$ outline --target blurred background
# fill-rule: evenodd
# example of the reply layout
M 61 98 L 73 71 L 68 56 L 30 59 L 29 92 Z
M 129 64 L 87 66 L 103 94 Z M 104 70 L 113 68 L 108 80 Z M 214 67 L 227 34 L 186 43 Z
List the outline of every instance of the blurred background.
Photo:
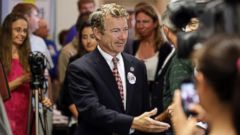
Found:
M 12 9 L 16 4 L 20 2 L 24 2 L 33 3 L 37 5 L 40 10 L 41 17 L 42 17 L 47 20 L 50 28 L 49 37 L 49 38 L 54 40 L 57 44 L 59 50 L 61 48 L 58 42 L 57 37 L 60 31 L 61 31 L 65 29 L 69 29 L 76 21 L 78 17 L 77 0 L 25 0 L 0 0 L 0 9 L 1 7 L 0 21 L 2 22 L 6 15 L 10 13 Z M 138 3 L 143 1 L 155 5 L 160 13 L 164 11 L 169 0 L 139 0 L 95 0 L 96 6 L 97 9 L 100 5 L 107 3 L 116 3 L 122 5 L 127 9 L 129 10 L 133 10 L 134 6 Z

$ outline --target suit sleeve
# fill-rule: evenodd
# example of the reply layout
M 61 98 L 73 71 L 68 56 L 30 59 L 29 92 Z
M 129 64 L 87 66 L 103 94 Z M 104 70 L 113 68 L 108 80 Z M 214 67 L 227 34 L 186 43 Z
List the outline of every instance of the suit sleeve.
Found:
M 110 132 L 114 132 L 120 134 L 129 134 L 129 130 L 131 126 L 133 119 L 133 117 L 128 115 L 123 114 L 113 110 L 107 108 L 103 105 L 99 103 L 99 101 L 98 96 L 96 92 L 96 88 L 93 85 L 93 81 L 94 83 L 92 76 L 88 73 L 87 69 L 80 65 L 76 63 L 72 63 L 69 67 L 68 72 L 68 78 L 69 82 L 68 87 L 71 93 L 73 100 L 77 106 L 78 111 L 82 122 L 87 123 L 92 126 L 104 129 Z

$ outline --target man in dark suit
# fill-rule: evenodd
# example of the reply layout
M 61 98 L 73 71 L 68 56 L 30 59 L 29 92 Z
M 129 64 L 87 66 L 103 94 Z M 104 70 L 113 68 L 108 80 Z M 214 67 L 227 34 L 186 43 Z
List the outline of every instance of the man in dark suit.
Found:
M 156 121 L 150 117 L 156 114 L 157 109 L 147 112 L 149 108 L 148 94 L 146 72 L 145 65 L 134 57 L 121 52 L 124 50 L 128 35 L 128 30 L 127 19 L 128 15 L 125 9 L 118 5 L 114 4 L 105 4 L 98 10 L 92 14 L 90 19 L 95 37 L 99 44 L 96 50 L 71 63 L 68 70 L 68 78 L 70 82 L 68 86 L 79 113 L 77 134 L 86 135 L 110 135 L 117 134 L 121 135 L 136 134 L 144 134 L 140 131 L 147 132 L 162 132 L 170 127 L 167 123 Z

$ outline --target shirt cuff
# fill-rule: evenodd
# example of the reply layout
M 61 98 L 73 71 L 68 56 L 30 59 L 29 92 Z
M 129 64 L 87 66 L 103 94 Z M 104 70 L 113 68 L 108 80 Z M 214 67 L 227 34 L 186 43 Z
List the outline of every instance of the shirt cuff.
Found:
M 135 131 L 136 130 L 131 128 L 129 131 L 129 135 L 133 134 Z

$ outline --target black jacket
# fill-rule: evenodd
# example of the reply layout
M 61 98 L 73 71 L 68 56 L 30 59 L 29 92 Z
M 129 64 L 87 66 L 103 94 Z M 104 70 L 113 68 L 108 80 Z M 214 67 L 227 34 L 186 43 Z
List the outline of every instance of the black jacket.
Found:
M 146 69 L 144 64 L 138 60 L 134 57 L 125 53 L 122 53 L 125 68 L 126 80 L 126 94 L 127 92 L 126 111 L 124 109 L 117 85 L 114 77 L 110 68 L 98 49 L 83 56 L 79 59 L 72 62 L 69 66 L 67 76 L 68 74 L 68 83 L 69 81 L 68 89 L 70 90 L 73 100 L 77 107 L 79 114 L 78 123 L 77 134 L 82 135 L 112 135 L 112 133 L 116 133 L 120 135 L 125 135 L 129 133 L 130 127 L 132 123 L 134 116 L 138 116 L 144 112 L 149 110 L 149 102 L 148 98 Z M 135 75 L 137 81 L 132 85 L 127 78 L 128 73 Z M 134 71 L 130 70 L 130 69 L 134 68 Z

